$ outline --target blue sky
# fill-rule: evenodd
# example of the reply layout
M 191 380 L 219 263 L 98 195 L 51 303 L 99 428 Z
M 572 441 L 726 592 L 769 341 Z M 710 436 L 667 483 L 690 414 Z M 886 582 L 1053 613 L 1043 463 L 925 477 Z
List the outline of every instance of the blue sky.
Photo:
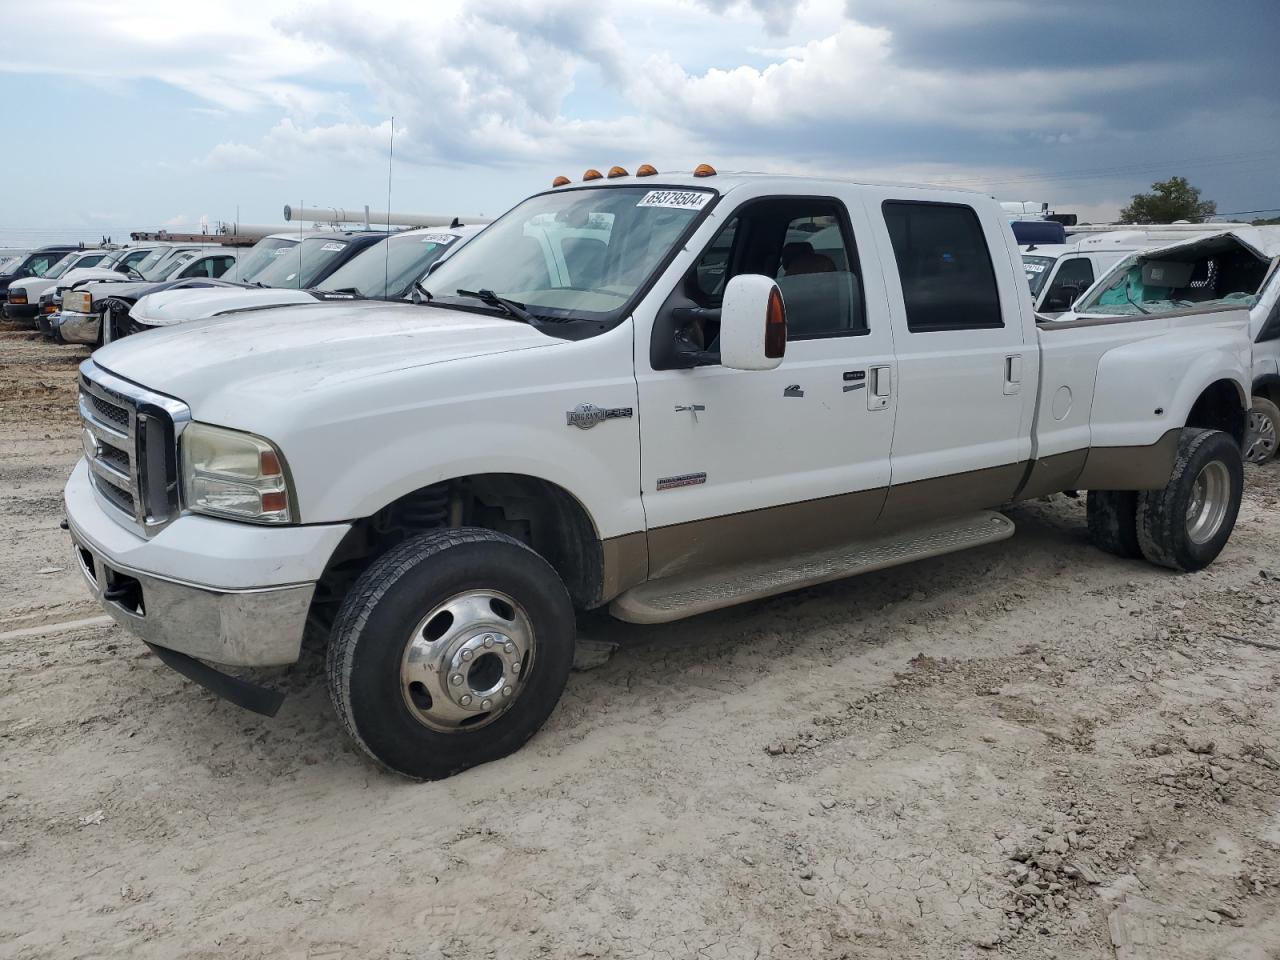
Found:
M 661 169 L 689 169 L 703 160 L 720 167 L 956 183 L 1010 199 L 1042 199 L 1095 220 L 1111 217 L 1131 194 L 1168 175 L 1185 174 L 1227 213 L 1280 205 L 1280 94 L 1276 94 L 1280 7 L 1274 0 L 1107 2 L 1103 0 L 653 0 L 623 5 L 576 0 L 385 0 L 376 4 L 223 0 L 160 7 L 94 0 L 46 0 L 5 23 L 6 49 L 0 69 L 8 148 L 0 153 L 0 246 L 24 240 L 87 239 L 139 229 L 194 228 L 204 219 L 280 224 L 283 204 L 384 208 L 391 115 L 397 118 L 392 208 L 419 213 L 496 214 L 561 173 L 577 176 L 588 166 L 655 164 Z

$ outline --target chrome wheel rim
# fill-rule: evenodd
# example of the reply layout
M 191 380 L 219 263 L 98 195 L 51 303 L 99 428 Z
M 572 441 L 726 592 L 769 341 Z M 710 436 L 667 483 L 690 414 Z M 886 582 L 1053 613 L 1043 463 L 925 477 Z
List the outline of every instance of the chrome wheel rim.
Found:
M 535 635 L 527 613 L 510 597 L 494 590 L 473 590 L 458 594 L 438 605 L 419 621 L 407 640 L 400 671 L 400 685 L 405 704 L 419 722 L 441 732 L 462 732 L 488 725 L 510 709 L 521 692 L 535 653 Z
M 1192 488 L 1192 493 L 1186 514 L 1187 535 L 1195 543 L 1205 543 L 1214 537 L 1221 529 L 1230 501 L 1230 475 L 1225 465 L 1218 460 L 1205 465 L 1197 476 Z
M 1277 448 L 1277 439 L 1276 426 L 1271 417 L 1252 408 L 1248 415 L 1248 432 L 1249 440 L 1245 455 L 1247 461 L 1253 463 L 1265 463 L 1274 456 Z

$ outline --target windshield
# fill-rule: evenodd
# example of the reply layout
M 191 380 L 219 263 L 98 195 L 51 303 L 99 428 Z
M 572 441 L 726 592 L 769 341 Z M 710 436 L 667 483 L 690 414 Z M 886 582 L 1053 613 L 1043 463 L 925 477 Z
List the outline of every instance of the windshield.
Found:
M 224 279 L 247 282 L 256 279 L 257 275 L 298 244 L 298 240 L 267 237 L 259 241 L 242 257 L 233 266 Z
M 1049 275 L 1056 258 L 1029 256 L 1023 255 L 1024 269 L 1031 292 L 1033 300 L 1037 297 Z
M 52 266 L 43 276 L 46 279 L 56 279 L 66 272 L 71 265 L 78 259 L 79 255 L 69 253 Z
M 1142 315 L 1196 307 L 1233 306 L 1251 308 L 1257 303 L 1270 263 L 1230 237 L 1220 237 L 1189 245 L 1179 250 L 1131 256 L 1120 262 L 1085 301 L 1073 308 L 1077 314 Z
M 306 238 L 285 252 L 254 277 L 255 281 L 267 287 L 296 289 L 314 286 L 316 276 L 321 275 L 326 266 L 348 246 L 347 240 L 320 237 Z
M 156 274 L 152 279 L 162 280 L 171 278 L 184 266 L 196 257 L 196 251 L 185 251 L 177 255 L 157 269 Z
M 171 248 L 154 248 L 141 259 L 131 264 L 132 268 L 149 279 L 154 279 L 149 276 L 149 272 L 154 269 L 159 262 L 168 254 Z
M 412 283 L 422 278 L 428 267 L 450 249 L 450 245 L 460 242 L 460 238 L 450 233 L 414 233 L 393 236 L 355 256 L 320 284 L 318 289 L 329 292 L 340 291 L 347 292 L 354 291 L 364 297 L 396 299 L 407 296 Z
M 538 195 L 525 201 L 491 225 L 434 271 L 425 283 L 437 300 L 473 304 L 476 300 L 458 298 L 458 290 L 487 291 L 522 304 L 535 316 L 615 321 L 714 196 L 710 191 L 683 189 L 653 189 L 629 186 L 579 189 Z

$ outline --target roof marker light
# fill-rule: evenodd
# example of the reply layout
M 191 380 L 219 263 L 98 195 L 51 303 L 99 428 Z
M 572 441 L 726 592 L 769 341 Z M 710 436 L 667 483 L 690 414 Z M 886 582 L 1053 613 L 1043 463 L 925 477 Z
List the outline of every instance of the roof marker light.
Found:
M 591 168 L 584 173 L 582 179 L 584 181 L 591 181 L 603 178 L 603 175 L 598 170 Z
M 702 163 L 697 166 L 693 172 L 693 176 L 698 177 L 704 177 L 715 176 L 717 172 L 713 167 L 706 163 Z
M 552 182 L 553 188 L 563 186 L 568 184 L 571 182 L 568 177 L 561 175 L 556 177 Z
M 639 166 L 636 173 L 636 177 L 644 177 L 656 175 L 658 172 L 656 168 L 648 163 L 644 163 Z
M 628 171 L 620 166 L 614 164 L 608 172 L 607 177 L 611 179 L 616 178 L 629 176 Z

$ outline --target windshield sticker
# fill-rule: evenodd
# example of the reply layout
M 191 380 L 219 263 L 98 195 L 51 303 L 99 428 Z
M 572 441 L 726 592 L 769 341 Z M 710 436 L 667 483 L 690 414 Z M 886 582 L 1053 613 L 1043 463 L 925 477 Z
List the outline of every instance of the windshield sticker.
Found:
M 1024 263 L 1024 270 L 1028 273 L 1038 274 L 1044 271 L 1046 266 L 1045 264 L 1037 263 Z
M 699 191 L 655 190 L 648 193 L 636 204 L 636 208 L 653 207 L 699 210 L 708 202 L 712 195 L 707 192 Z
M 334 242 L 329 242 L 324 244 L 320 249 L 324 252 L 334 252 L 341 251 L 345 245 L 344 243 Z
M 450 234 L 426 234 L 421 237 L 421 242 L 442 245 L 446 245 L 454 241 L 456 237 Z
M 290 247 L 282 247 L 277 249 L 270 251 L 270 255 L 274 257 L 282 255 L 289 252 Z

